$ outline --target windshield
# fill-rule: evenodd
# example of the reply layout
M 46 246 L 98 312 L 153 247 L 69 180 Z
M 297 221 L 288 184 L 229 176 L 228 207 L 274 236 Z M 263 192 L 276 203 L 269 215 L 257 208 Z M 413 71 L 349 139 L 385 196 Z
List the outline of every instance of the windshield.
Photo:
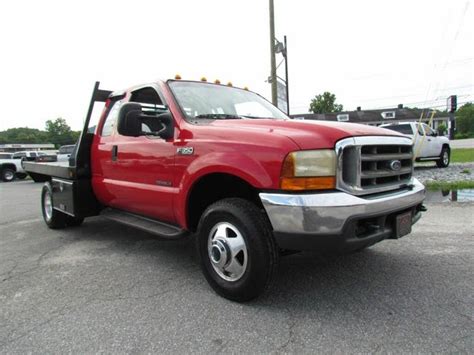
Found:
M 205 119 L 240 119 L 244 118 L 256 119 L 260 118 L 281 119 L 289 118 L 286 115 L 267 101 L 255 93 L 245 90 L 227 86 L 204 83 L 179 81 L 171 81 L 169 84 L 180 106 L 187 117 L 194 120 Z

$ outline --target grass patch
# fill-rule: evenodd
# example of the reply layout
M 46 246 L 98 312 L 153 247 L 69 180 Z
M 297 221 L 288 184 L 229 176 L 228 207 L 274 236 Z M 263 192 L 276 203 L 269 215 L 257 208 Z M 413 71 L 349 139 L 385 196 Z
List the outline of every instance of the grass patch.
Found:
M 451 162 L 457 163 L 474 162 L 474 148 L 467 148 L 465 149 L 452 149 L 451 152 Z
M 450 190 L 469 189 L 474 188 L 474 180 L 470 180 L 466 181 L 455 181 L 451 182 L 445 181 L 429 181 L 425 182 L 425 187 L 429 190 Z

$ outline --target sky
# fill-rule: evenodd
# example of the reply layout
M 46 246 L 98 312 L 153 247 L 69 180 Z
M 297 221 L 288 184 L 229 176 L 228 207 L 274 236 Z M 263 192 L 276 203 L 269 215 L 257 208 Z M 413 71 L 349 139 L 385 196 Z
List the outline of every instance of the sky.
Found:
M 2 108 L 0 115 L 0 130 L 16 127 L 44 128 L 45 120 L 63 117 L 74 130 L 81 130 L 94 82 L 98 80 L 104 89 L 117 90 L 159 79 L 173 78 L 178 72 L 184 79 L 198 80 L 203 76 L 210 80 L 232 81 L 235 86 L 246 86 L 267 98 L 271 97 L 271 87 L 266 81 L 270 73 L 269 0 L 179 0 L 89 1 L 20 0 L 2 2 L 0 6 L 0 93 Z M 448 95 L 457 94 L 460 103 L 474 100 L 474 11 L 472 1 L 460 0 L 318 0 L 274 0 L 276 36 L 281 42 L 285 34 L 288 39 L 290 109 L 293 114 L 308 112 L 309 102 L 316 95 L 329 90 L 347 110 L 395 107 L 401 103 L 407 106 L 444 108 Z M 284 77 L 283 63 L 277 75 Z

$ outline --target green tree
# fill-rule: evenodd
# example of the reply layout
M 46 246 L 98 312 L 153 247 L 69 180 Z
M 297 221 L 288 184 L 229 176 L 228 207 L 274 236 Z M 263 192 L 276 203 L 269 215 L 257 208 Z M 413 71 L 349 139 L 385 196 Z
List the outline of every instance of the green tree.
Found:
M 11 128 L 0 132 L 0 144 L 30 143 L 49 143 L 48 138 L 46 132 L 35 129 L 24 127 L 17 128 Z
M 54 121 L 50 120 L 46 120 L 45 127 L 47 134 L 49 142 L 54 144 L 57 148 L 62 145 L 75 144 L 78 138 L 78 132 L 74 132 L 63 118 L 58 118 Z
M 474 105 L 471 101 L 471 103 L 467 103 L 463 105 L 460 109 L 458 109 L 455 115 L 456 117 L 456 123 L 457 133 L 460 134 L 470 136 L 474 135 Z
M 325 92 L 321 95 L 317 95 L 311 100 L 310 104 L 309 111 L 315 113 L 324 113 L 341 112 L 343 109 L 343 105 L 336 103 L 336 95 L 329 92 Z
M 441 123 L 437 128 L 438 134 L 440 135 L 444 135 L 447 131 L 447 126 L 443 123 Z

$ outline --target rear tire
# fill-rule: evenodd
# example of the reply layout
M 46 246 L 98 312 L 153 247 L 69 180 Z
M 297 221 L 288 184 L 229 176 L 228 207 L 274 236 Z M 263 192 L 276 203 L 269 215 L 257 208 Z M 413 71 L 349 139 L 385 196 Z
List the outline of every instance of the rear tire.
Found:
M 239 302 L 252 300 L 267 290 L 271 285 L 277 270 L 279 255 L 279 251 L 272 234 L 272 228 L 265 214 L 251 202 L 237 198 L 229 198 L 217 202 L 208 207 L 200 219 L 197 242 L 202 270 L 210 286 L 220 295 L 228 299 Z
M 15 180 L 15 171 L 9 168 L 3 168 L 1 172 L 1 175 L 2 181 L 6 182 L 10 182 Z
M 47 181 L 42 188 L 41 199 L 41 207 L 44 220 L 48 227 L 52 229 L 58 229 L 65 228 L 67 224 L 67 220 L 68 216 L 62 212 L 58 211 L 53 208 L 53 196 L 51 184 Z
M 440 159 L 436 161 L 437 166 L 440 168 L 445 168 L 449 166 L 450 160 L 450 149 L 447 147 L 443 147 L 440 155 Z

